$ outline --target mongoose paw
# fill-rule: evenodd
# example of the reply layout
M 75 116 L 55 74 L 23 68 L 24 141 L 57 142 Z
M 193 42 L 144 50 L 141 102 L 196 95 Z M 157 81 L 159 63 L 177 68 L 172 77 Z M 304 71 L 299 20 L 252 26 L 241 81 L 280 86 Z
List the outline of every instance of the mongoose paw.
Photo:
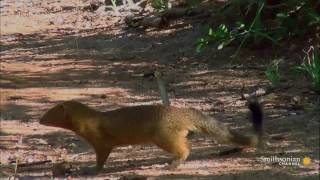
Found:
M 170 164 L 171 165 L 166 166 L 164 169 L 169 171 L 173 171 L 177 169 L 177 166 L 174 166 Z
M 178 169 L 178 167 L 180 164 L 181 163 L 175 161 L 173 162 L 167 166 L 166 165 L 165 170 L 173 171 Z

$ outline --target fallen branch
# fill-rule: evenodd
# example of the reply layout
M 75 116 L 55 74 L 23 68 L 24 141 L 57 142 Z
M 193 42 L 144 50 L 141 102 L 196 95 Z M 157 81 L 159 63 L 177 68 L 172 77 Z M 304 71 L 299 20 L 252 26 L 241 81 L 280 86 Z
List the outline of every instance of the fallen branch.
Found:
M 153 16 L 151 17 L 147 17 L 143 18 L 140 24 L 141 26 L 146 27 L 152 27 L 159 28 L 163 27 L 168 26 L 169 23 L 168 22 L 167 18 L 159 16 Z
M 190 9 L 186 8 L 171 8 L 161 13 L 155 14 L 156 15 L 146 17 L 142 16 L 138 16 L 134 17 L 132 16 L 126 17 L 125 22 L 131 27 L 137 27 L 141 26 L 145 28 L 150 27 L 160 28 L 169 26 L 169 20 L 182 17 L 187 17 L 198 16 L 202 14 L 204 14 L 204 10 L 199 8 Z M 209 14 L 205 14 L 206 17 Z
M 175 18 L 182 17 L 186 15 L 187 15 L 188 9 L 186 8 L 171 8 L 163 12 L 161 16 L 163 17 L 170 18 Z

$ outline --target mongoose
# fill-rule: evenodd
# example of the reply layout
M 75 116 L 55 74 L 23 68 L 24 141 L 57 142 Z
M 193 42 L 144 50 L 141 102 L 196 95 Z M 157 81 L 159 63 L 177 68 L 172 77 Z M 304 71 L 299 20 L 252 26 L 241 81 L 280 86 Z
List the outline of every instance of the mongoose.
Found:
M 197 110 L 192 109 L 161 105 L 146 105 L 126 107 L 110 111 L 102 112 L 93 109 L 77 101 L 66 101 L 55 106 L 45 113 L 40 122 L 41 124 L 51 126 L 63 128 L 71 130 L 89 142 L 95 150 L 96 154 L 97 171 L 101 170 L 104 164 L 113 148 L 123 145 L 145 144 L 152 143 L 164 150 L 177 156 L 168 167 L 170 169 L 176 169 L 178 165 L 186 160 L 189 154 L 189 146 L 186 137 L 189 131 L 198 132 L 209 136 L 221 143 L 233 143 L 248 146 L 254 146 L 258 145 L 262 131 L 262 111 L 260 105 L 256 102 L 250 102 L 249 109 L 251 109 L 254 134 L 250 135 L 243 135 L 231 130 L 224 124 L 204 114 Z

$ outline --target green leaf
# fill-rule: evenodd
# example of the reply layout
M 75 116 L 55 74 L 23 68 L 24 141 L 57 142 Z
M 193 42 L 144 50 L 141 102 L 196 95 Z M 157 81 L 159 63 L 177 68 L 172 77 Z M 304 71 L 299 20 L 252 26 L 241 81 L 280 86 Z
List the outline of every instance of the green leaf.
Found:
M 209 36 L 212 36 L 213 34 L 213 29 L 211 28 L 209 28 L 208 33 Z

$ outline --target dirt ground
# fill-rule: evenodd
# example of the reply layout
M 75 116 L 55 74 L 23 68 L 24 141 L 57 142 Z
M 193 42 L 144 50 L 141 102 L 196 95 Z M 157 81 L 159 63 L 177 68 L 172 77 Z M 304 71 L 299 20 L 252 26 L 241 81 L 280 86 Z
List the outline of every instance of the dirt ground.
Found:
M 171 24 L 176 24 L 163 29 L 128 28 L 124 21 L 124 17 L 111 11 L 107 12 L 98 10 L 93 12 L 83 11 L 78 8 L 88 5 L 88 1 L 72 0 L 54 0 L 48 1 L 34 0 L 24 1 L 4 0 L 0 2 L 1 12 L 1 37 L 0 108 L 1 112 L 0 141 L 0 178 L 39 179 L 62 178 L 83 179 L 256 179 L 319 179 L 319 111 L 314 108 L 319 101 L 319 95 L 310 89 L 309 81 L 293 75 L 287 67 L 301 61 L 303 54 L 301 47 L 294 43 L 289 47 L 280 49 L 250 50 L 243 50 L 237 58 L 230 58 L 236 47 L 225 48 L 222 52 L 210 47 L 199 55 L 195 51 L 195 43 L 201 32 L 201 22 L 185 22 L 177 20 Z M 102 111 L 128 106 L 161 103 L 155 80 L 143 78 L 143 74 L 158 69 L 164 72 L 168 85 L 170 100 L 174 106 L 195 108 L 213 116 L 237 130 L 245 132 L 250 128 L 245 101 L 240 98 L 240 91 L 245 83 L 245 92 L 249 93 L 259 88 L 267 89 L 270 85 L 263 72 L 267 64 L 276 59 L 282 59 L 280 66 L 283 77 L 281 86 L 273 92 L 260 97 L 265 113 L 266 149 L 258 151 L 249 147 L 240 152 L 224 155 L 220 153 L 235 146 L 221 145 L 208 138 L 198 135 L 190 137 L 192 151 L 189 158 L 178 170 L 169 171 L 164 168 L 173 159 L 170 155 L 153 145 L 119 147 L 112 152 L 102 172 L 97 175 L 90 174 L 95 164 L 95 156 L 93 150 L 81 139 L 71 132 L 60 129 L 43 126 L 38 123 L 39 118 L 51 107 L 57 103 L 67 100 L 76 100 Z M 263 157 L 275 157 L 298 158 L 302 161 L 297 165 L 280 165 L 276 162 L 270 163 L 262 161 Z M 309 157 L 312 162 L 303 164 L 304 157 Z

